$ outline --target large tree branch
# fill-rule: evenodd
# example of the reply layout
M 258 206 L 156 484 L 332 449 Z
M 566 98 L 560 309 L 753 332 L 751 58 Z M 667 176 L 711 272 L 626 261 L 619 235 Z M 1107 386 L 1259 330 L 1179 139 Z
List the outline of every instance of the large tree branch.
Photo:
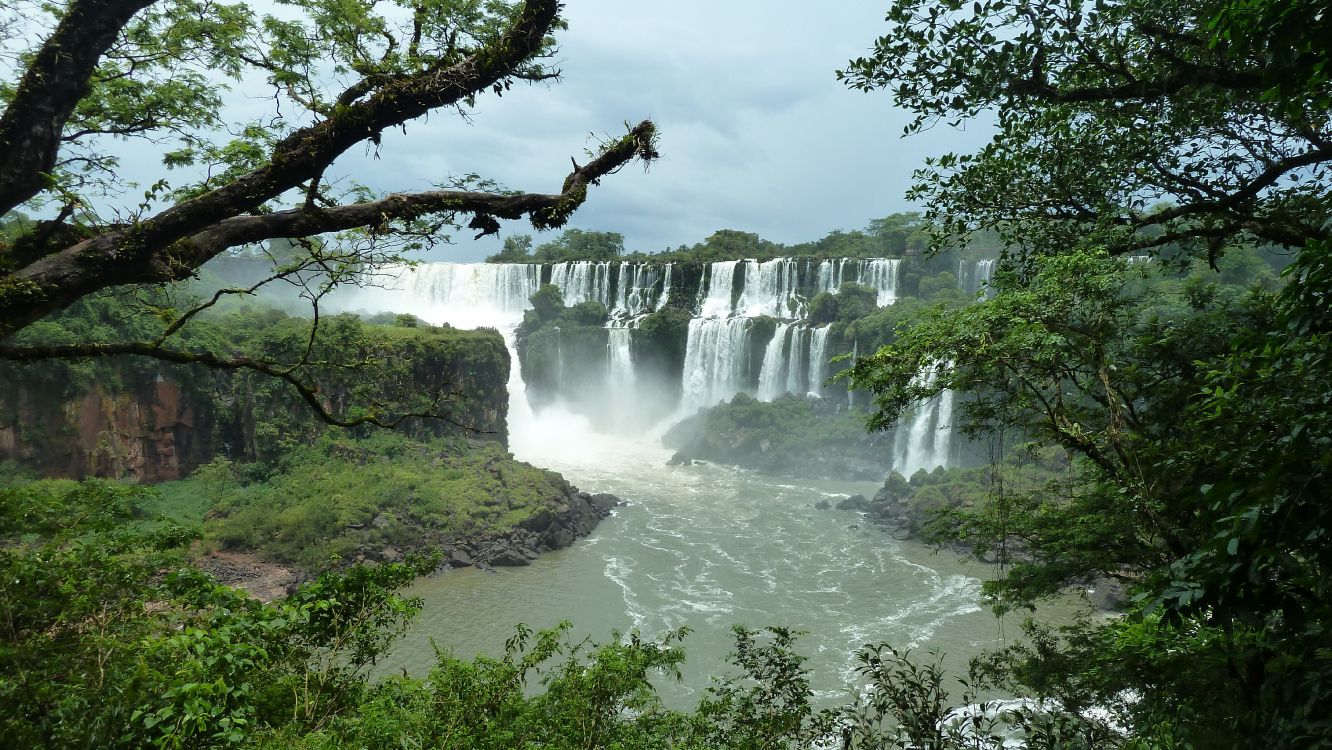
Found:
M 331 425 L 342 427 L 365 425 L 392 428 L 411 418 L 440 420 L 473 432 L 485 432 L 474 425 L 459 422 L 450 415 L 439 411 L 440 405 L 459 393 L 442 391 L 434 395 L 428 407 L 409 412 L 386 415 L 372 413 L 352 418 L 343 418 L 331 412 L 320 399 L 317 386 L 302 381 L 293 367 L 243 356 L 224 357 L 207 351 L 188 351 L 165 348 L 156 342 L 126 342 L 121 343 L 21 346 L 0 346 L 0 359 L 18 362 L 35 362 L 54 359 L 102 358 L 131 355 L 143 356 L 177 364 L 198 365 L 226 371 L 249 370 L 284 381 L 289 384 L 314 411 L 319 419 Z
M 9 105 L 0 119 L 0 214 L 5 213 L 37 194 L 46 183 L 45 175 L 53 171 L 66 121 L 89 89 L 89 80 L 101 58 L 115 41 L 120 31 L 135 13 L 151 4 L 155 0 L 74 0 L 52 34 L 38 51 L 27 68 Z
M 48 254 L 0 280 L 0 339 L 89 293 L 115 285 L 187 276 L 201 260 L 182 252 L 181 241 L 237 214 L 252 212 L 274 198 L 313 179 L 347 149 L 441 106 L 456 104 L 492 87 L 502 87 L 504 80 L 542 50 L 547 35 L 557 20 L 558 0 L 528 0 L 512 27 L 495 42 L 450 66 L 441 62 L 389 83 L 317 123 L 300 129 L 276 143 L 267 163 L 244 176 L 133 225 L 108 232 Z M 75 100 L 82 89 L 70 89 Z M 50 137 L 59 140 L 59 129 Z
M 434 191 L 412 194 L 395 194 L 377 201 L 327 208 L 309 205 L 269 214 L 249 214 L 224 218 L 156 253 L 122 254 L 113 246 L 107 254 L 64 251 L 41 259 L 13 273 L 0 288 L 0 339 L 92 292 L 116 285 L 176 280 L 188 277 L 193 270 L 229 247 L 277 237 L 300 237 L 364 226 L 373 227 L 434 213 L 475 213 L 484 233 L 496 217 L 516 219 L 527 215 L 538 230 L 563 226 L 569 215 L 585 201 L 588 187 L 635 158 L 655 159 L 655 127 L 645 120 L 603 150 L 599 156 L 568 174 L 559 194 L 502 194 L 466 191 Z M 76 245 L 75 249 L 103 240 L 105 236 Z M 133 230 L 116 234 L 133 237 Z
M 1230 90 L 1249 91 L 1260 91 L 1264 84 L 1263 73 L 1256 71 L 1241 71 L 1203 66 L 1190 66 L 1155 78 L 1140 80 L 1130 78 L 1123 83 L 1098 86 L 1067 86 L 1052 84 L 1044 75 L 1038 74 L 1012 81 L 1006 89 L 1015 96 L 1031 97 L 1050 102 L 1065 103 L 1115 102 L 1160 99 L 1185 91 L 1207 86 Z
M 636 157 L 655 158 L 652 123 L 644 120 L 590 163 L 576 168 L 565 180 L 562 192 L 555 194 L 499 194 L 483 192 L 447 190 L 390 195 L 380 200 L 333 207 L 302 207 L 268 214 L 239 216 L 227 219 L 188 239 L 186 243 L 190 257 L 212 258 L 226 248 L 279 237 L 299 237 L 360 227 L 370 227 L 437 213 L 466 213 L 515 220 L 528 215 L 536 229 L 546 229 L 563 225 L 569 214 L 584 202 L 588 186 Z

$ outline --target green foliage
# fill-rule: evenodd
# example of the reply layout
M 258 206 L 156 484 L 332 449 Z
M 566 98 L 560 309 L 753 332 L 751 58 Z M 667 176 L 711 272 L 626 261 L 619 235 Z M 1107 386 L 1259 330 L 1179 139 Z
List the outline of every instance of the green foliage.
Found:
M 182 547 L 191 535 L 160 529 L 150 532 L 118 525 L 152 490 L 99 483 L 39 482 L 6 488 L 1 512 L 8 537 L 0 548 L 0 725 L 14 746 L 210 748 L 491 748 L 754 749 L 826 746 L 839 741 L 851 748 L 975 748 L 978 722 L 949 723 L 949 702 L 937 665 L 921 665 L 883 645 L 862 651 L 859 672 L 867 690 L 850 705 L 816 711 L 805 664 L 790 630 L 736 628 L 731 670 L 721 672 L 692 711 L 667 710 L 656 693 L 654 678 L 679 679 L 684 629 L 653 639 L 615 633 L 605 644 L 568 641 L 568 624 L 538 633 L 520 625 L 500 656 L 463 661 L 440 648 L 428 677 L 369 680 L 367 671 L 419 611 L 422 602 L 399 595 L 402 588 L 437 564 L 433 558 L 326 573 L 280 601 L 263 605 L 183 564 Z M 63 503 L 70 512 L 58 528 L 31 507 L 53 508 Z M 107 516 L 84 510 L 103 506 L 108 492 L 127 494 Z M 1063 715 L 1057 709 L 1026 712 L 1030 725 Z M 1060 726 L 1092 726 L 1071 715 Z
M 312 321 L 271 308 L 239 305 L 200 316 L 172 336 L 175 345 L 187 351 L 225 351 L 284 366 L 319 393 L 325 408 L 348 419 L 369 412 L 390 420 L 407 413 L 437 413 L 483 433 L 501 431 L 508 357 L 501 338 L 492 331 L 467 331 L 425 325 L 412 315 L 385 315 L 382 325 L 370 325 L 349 314 L 322 318 L 312 339 Z M 132 402 L 153 404 L 165 398 L 182 404 L 195 420 L 191 438 L 198 445 L 181 458 L 184 469 L 215 454 L 251 461 L 272 461 L 290 447 L 304 445 L 327 429 L 285 381 L 243 370 L 229 373 L 132 357 L 48 360 L 26 364 L 0 362 L 0 376 L 18 386 L 0 396 L 0 421 L 22 433 L 20 459 L 38 465 L 74 450 L 78 426 L 68 415 L 70 403 L 84 398 L 110 422 Z M 136 291 L 83 298 L 59 316 L 31 325 L 15 338 L 16 344 L 106 343 L 156 339 L 165 333 L 165 322 L 197 300 L 180 290 Z M 438 419 L 412 419 L 399 428 L 422 436 L 458 432 L 457 425 Z M 161 317 L 142 314 L 144 303 L 159 311 Z M 65 471 L 67 464 L 53 464 L 50 470 Z M 164 395 L 160 381 L 172 390 Z
M 612 232 L 587 231 L 576 229 L 567 229 L 556 239 L 538 246 L 530 259 L 540 263 L 553 263 L 578 260 L 595 261 L 605 261 L 618 260 L 624 252 L 623 234 Z
M 361 568 L 323 577 L 279 603 L 263 606 L 183 565 L 182 546 L 193 536 L 172 525 L 136 529 L 123 524 L 151 489 L 105 483 L 39 482 L 3 490 L 3 533 L 20 535 L 0 547 L 0 725 L 14 746 L 177 747 L 234 747 L 248 744 L 263 725 L 276 724 L 311 728 L 355 704 L 365 685 L 366 668 L 386 647 L 420 606 L 394 593 L 434 563 Z M 58 525 L 33 509 L 62 507 L 69 511 Z
M 487 263 L 525 263 L 534 261 L 532 254 L 533 239 L 531 235 L 512 235 L 504 239 L 501 251 L 486 258 Z
M 206 539 L 227 548 L 257 551 L 262 556 L 314 571 L 348 563 L 361 551 L 392 547 L 405 551 L 425 551 L 462 537 L 478 538 L 510 529 L 538 512 L 557 506 L 568 488 L 558 475 L 512 460 L 498 443 L 487 441 L 460 443 L 445 441 L 419 442 L 391 433 L 377 433 L 359 441 L 329 433 L 311 445 L 289 450 L 271 476 L 255 481 L 240 467 L 215 466 L 185 483 L 193 492 L 210 496 L 211 505 L 204 528 Z
M 558 287 L 552 284 L 543 284 L 532 296 L 530 300 L 538 321 L 543 323 L 557 320 L 564 309 L 565 305 L 562 293 Z

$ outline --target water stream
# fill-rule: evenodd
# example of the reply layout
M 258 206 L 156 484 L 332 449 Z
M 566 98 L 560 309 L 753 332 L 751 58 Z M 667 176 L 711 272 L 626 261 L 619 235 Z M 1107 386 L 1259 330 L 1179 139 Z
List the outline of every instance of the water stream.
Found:
M 887 641 L 899 647 L 941 650 L 955 669 L 1002 637 L 1001 625 L 977 601 L 985 568 L 910 542 L 895 541 L 853 512 L 814 507 L 853 493 L 874 494 L 876 484 L 778 479 L 719 465 L 667 466 L 670 455 L 657 438 L 670 422 L 629 434 L 600 433 L 585 417 L 558 406 L 533 414 L 515 361 L 510 374 L 509 446 L 517 458 L 559 472 L 585 491 L 614 493 L 626 502 L 589 537 L 522 568 L 454 571 L 424 578 L 411 591 L 425 599 L 425 611 L 380 669 L 422 675 L 431 668 L 435 644 L 464 657 L 500 653 L 516 622 L 544 628 L 569 619 L 577 635 L 605 641 L 613 631 L 637 630 L 650 637 L 683 626 L 690 627 L 684 681 L 661 686 L 670 703 L 691 704 L 732 649 L 731 625 L 780 625 L 807 632 L 799 641 L 813 671 L 813 688 L 826 700 L 842 700 L 854 686 L 854 651 L 865 643 Z M 684 370 L 682 409 L 692 409 L 735 393 L 747 362 L 749 318 L 732 315 L 733 304 L 775 311 L 795 298 L 790 263 L 746 261 L 756 282 L 737 292 L 729 278 L 737 262 L 714 263 L 698 297 Z M 513 330 L 541 276 L 533 267 L 431 264 L 405 278 L 395 289 L 365 292 L 348 307 L 412 312 L 432 323 L 497 326 L 512 346 Z M 605 264 L 560 264 L 550 270 L 569 301 L 608 298 L 628 312 L 667 292 L 671 274 L 620 268 L 613 286 Z M 763 366 L 765 395 L 818 389 L 828 331 L 783 323 Z M 636 391 L 627 327 L 612 323 L 608 341 L 609 397 L 631 409 Z M 896 261 L 825 261 L 817 270 L 819 284 L 833 288 L 852 269 L 892 290 Z M 884 466 L 934 448 L 942 410 L 927 404 Z M 778 290 L 770 300 L 760 297 L 760 287 Z

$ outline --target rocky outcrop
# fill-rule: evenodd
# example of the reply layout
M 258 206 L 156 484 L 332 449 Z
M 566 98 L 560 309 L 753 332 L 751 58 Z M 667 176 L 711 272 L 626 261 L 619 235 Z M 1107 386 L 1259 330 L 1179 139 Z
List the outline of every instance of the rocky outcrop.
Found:
M 677 451 L 669 462 L 673 465 L 687 465 L 698 460 L 741 466 L 772 475 L 824 479 L 874 480 L 880 478 L 890 463 L 889 454 L 891 435 L 867 432 L 865 428 L 866 413 L 848 409 L 845 403 L 828 399 L 786 395 L 771 402 L 763 402 L 740 393 L 729 402 L 699 412 L 681 421 L 664 434 L 662 444 Z
M 578 540 L 590 534 L 602 520 L 610 516 L 614 508 L 622 504 L 617 497 L 606 493 L 589 494 L 567 484 L 567 493 L 556 502 L 530 516 L 513 528 L 504 531 L 472 534 L 459 538 L 431 539 L 428 535 L 407 551 L 389 545 L 365 545 L 359 548 L 353 562 L 398 562 L 409 552 L 441 551 L 441 568 L 448 569 L 466 567 L 513 567 L 529 565 L 543 553 L 568 547 Z

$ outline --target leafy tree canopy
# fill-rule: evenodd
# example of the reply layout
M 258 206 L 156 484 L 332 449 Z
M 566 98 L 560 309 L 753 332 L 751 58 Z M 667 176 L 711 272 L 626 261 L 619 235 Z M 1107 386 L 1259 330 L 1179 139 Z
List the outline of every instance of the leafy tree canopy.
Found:
M 549 0 L 512 3 L 493 0 L 425 0 L 389 3 L 300 0 L 283 4 L 281 12 L 259 13 L 242 3 L 183 0 L 67 0 L 55 3 L 20 2 L 0 27 L 4 50 L 14 53 L 13 77 L 0 86 L 0 216 L 19 209 L 50 218 L 38 221 L 16 216 L 0 240 L 0 359 L 23 360 L 132 354 L 181 361 L 175 334 L 199 309 L 155 311 L 173 321 L 161 340 L 38 346 L 15 343 L 14 335 L 84 296 L 127 285 L 165 283 L 190 278 L 204 262 L 235 249 L 272 241 L 300 252 L 274 253 L 272 274 L 252 287 L 223 289 L 218 295 L 249 294 L 270 281 L 296 282 L 310 301 L 409 250 L 446 239 L 445 231 L 465 223 L 482 235 L 497 232 L 499 219 L 527 218 L 537 230 L 562 226 L 586 198 L 588 187 L 634 160 L 655 158 L 655 128 L 646 120 L 602 144 L 567 175 L 555 193 L 505 191 L 475 175 L 449 180 L 423 192 L 379 194 L 340 175 L 336 161 L 351 149 L 379 150 L 382 135 L 441 109 L 466 113 L 482 96 L 501 96 L 516 83 L 554 80 L 555 32 L 563 27 L 559 3 Z M 118 175 L 113 139 L 126 139 L 157 147 L 164 177 L 139 198 Z M 272 104 L 269 112 L 226 107 L 232 89 Z M 246 367 L 250 364 L 215 352 L 198 362 Z
M 1001 605 L 1025 604 L 1099 577 L 1121 578 L 1135 595 L 1122 622 L 1080 623 L 1058 633 L 1034 627 L 1030 645 L 1008 650 L 989 663 L 998 683 L 1057 695 L 1066 707 L 1092 703 L 1116 708 L 1143 746 L 1327 747 L 1332 706 L 1332 673 L 1325 649 L 1332 623 L 1326 498 L 1332 371 L 1326 327 L 1332 191 L 1328 59 L 1332 20 L 1320 4 L 1269 0 L 1102 1 L 1091 4 L 900 0 L 888 12 L 889 29 L 870 56 L 853 61 L 841 75 L 853 88 L 886 90 L 915 115 L 908 132 L 997 111 L 999 133 L 976 154 L 939 156 L 918 173 L 913 196 L 926 201 L 936 250 L 982 229 L 996 232 L 1006 249 L 991 299 L 963 309 L 926 314 L 854 368 L 854 379 L 878 394 L 878 427 L 900 418 L 915 401 L 949 387 L 975 394 L 957 409 L 962 429 L 1000 441 L 1057 444 L 1077 458 L 1066 482 L 1036 491 L 1014 492 L 998 471 L 990 503 L 945 519 L 946 535 L 998 553 L 1005 573 L 987 589 Z M 1299 253 L 1278 288 L 1254 246 Z M 1172 279 L 1143 253 L 1167 260 L 1183 273 Z
M 1332 22 L 1319 3 L 1115 0 L 1095 3 L 901 0 L 887 12 L 888 29 L 868 56 L 853 60 L 839 76 L 854 89 L 888 91 L 897 105 L 913 113 L 907 133 L 996 112 L 999 133 L 976 154 L 949 154 L 928 160 L 909 195 L 925 203 L 936 247 L 951 245 L 978 230 L 995 230 L 1007 244 L 1050 253 L 1078 246 L 1105 247 L 1118 254 L 1175 247 L 1214 254 L 1228 242 L 1257 240 L 1292 247 L 1329 235 L 1328 163 L 1332 160 L 1332 126 L 1329 122 L 1326 38 L 1332 37 Z

